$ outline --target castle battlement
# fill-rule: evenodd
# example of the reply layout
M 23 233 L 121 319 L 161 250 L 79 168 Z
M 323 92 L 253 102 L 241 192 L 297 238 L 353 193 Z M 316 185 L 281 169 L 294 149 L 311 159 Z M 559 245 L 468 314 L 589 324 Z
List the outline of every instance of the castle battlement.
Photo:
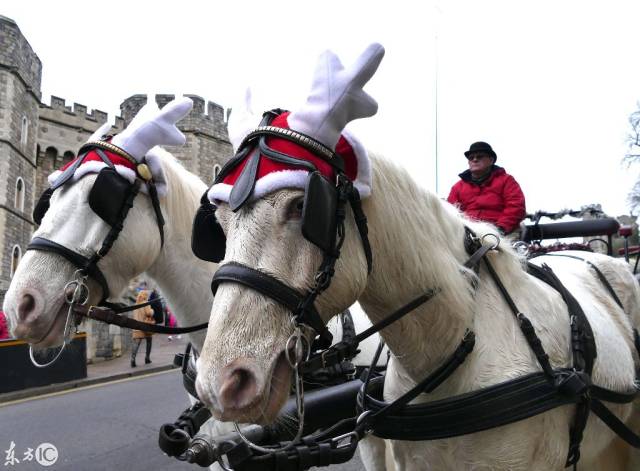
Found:
M 94 109 L 87 113 L 87 106 L 74 102 L 72 107 L 66 105 L 66 99 L 52 95 L 49 106 L 43 103 L 43 106 L 54 111 L 62 112 L 68 115 L 72 115 L 78 118 L 93 122 L 94 123 L 103 123 L 107 121 L 108 117 L 108 113 L 97 109 Z M 116 120 L 121 119 L 120 117 L 116 117 Z
M 197 95 L 184 94 L 193 101 L 193 108 L 189 114 L 183 119 L 178 124 L 179 129 L 186 133 L 202 134 L 209 137 L 220 140 L 228 141 L 227 127 L 227 122 L 225 118 L 225 109 L 220 105 L 211 101 L 205 101 L 205 99 Z M 147 103 L 147 95 L 143 94 L 136 94 L 124 100 L 120 106 L 121 114 L 125 124 L 128 124 L 142 107 Z M 157 104 L 161 108 L 174 99 L 176 95 L 170 94 L 156 94 L 155 99 Z

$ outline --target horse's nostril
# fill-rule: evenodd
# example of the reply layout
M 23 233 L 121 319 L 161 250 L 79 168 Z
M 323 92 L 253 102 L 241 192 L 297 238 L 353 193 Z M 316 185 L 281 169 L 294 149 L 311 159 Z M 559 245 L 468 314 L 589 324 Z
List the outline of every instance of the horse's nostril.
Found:
M 18 310 L 19 320 L 23 321 L 32 313 L 35 308 L 35 299 L 29 294 L 24 294 L 21 299 L 18 306 Z
M 256 377 L 252 371 L 242 368 L 238 368 L 231 371 L 221 385 L 219 398 L 220 404 L 223 408 L 240 409 L 249 406 L 255 401 L 258 390 Z

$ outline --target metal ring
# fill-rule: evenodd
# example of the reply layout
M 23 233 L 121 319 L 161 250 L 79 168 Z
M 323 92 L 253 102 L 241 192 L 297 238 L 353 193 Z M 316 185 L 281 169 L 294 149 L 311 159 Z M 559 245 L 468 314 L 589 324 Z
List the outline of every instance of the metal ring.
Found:
M 84 280 L 72 280 L 65 285 L 64 289 L 65 301 L 69 304 L 74 304 L 85 305 L 89 298 L 89 290 L 88 286 L 84 282 Z M 73 287 L 73 292 L 70 296 L 66 289 Z
M 491 233 L 485 233 L 480 240 L 483 245 L 486 237 L 491 237 L 495 238 L 496 242 L 491 246 L 490 250 L 494 250 L 498 248 L 500 244 L 500 239 L 497 234 Z
M 288 362 L 293 369 L 297 369 L 301 362 L 308 360 L 310 353 L 310 345 L 300 329 L 298 327 L 287 341 L 285 347 L 285 355 Z M 293 350 L 295 356 L 293 360 L 292 360 L 290 351 Z M 292 340 L 294 342 L 293 349 L 291 346 Z
M 356 420 L 356 425 L 360 424 L 368 415 L 372 413 L 372 410 L 365 410 L 360 414 Z

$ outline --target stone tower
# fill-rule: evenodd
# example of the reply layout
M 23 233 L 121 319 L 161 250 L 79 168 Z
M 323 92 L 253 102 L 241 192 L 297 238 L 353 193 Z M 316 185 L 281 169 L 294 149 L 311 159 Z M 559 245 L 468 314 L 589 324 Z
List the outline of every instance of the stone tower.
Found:
M 41 103 L 41 80 L 42 64 L 15 22 L 0 15 L 0 307 L 10 283 L 11 278 L 28 244 L 35 226 L 32 220 L 33 203 L 48 185 L 46 176 L 75 157 L 78 149 L 101 124 L 107 121 L 107 113 L 97 110 L 88 112 L 86 106 L 74 102 L 73 108 L 66 106 L 64 98 L 51 97 L 51 106 Z M 122 130 L 122 118 L 116 117 L 113 133 Z
M 27 247 L 34 225 L 31 217 L 34 199 L 36 178 L 37 132 L 42 66 L 41 62 L 13 20 L 0 15 L 0 214 L 0 302 L 4 297 L 12 275 Z
M 185 146 L 175 147 L 167 146 L 166 149 L 182 162 L 186 169 L 198 175 L 207 185 L 211 185 L 216 174 L 221 167 L 233 154 L 232 146 L 229 140 L 223 107 L 210 101 L 206 103 L 206 112 L 205 108 L 205 100 L 199 96 L 193 95 L 185 95 L 193 100 L 194 106 L 190 113 L 178 123 L 178 128 L 186 135 L 186 142 Z M 147 95 L 134 95 L 124 100 L 120 106 L 122 118 L 126 126 L 140 109 L 147 101 Z M 175 98 L 175 95 L 156 95 L 156 102 L 160 108 Z

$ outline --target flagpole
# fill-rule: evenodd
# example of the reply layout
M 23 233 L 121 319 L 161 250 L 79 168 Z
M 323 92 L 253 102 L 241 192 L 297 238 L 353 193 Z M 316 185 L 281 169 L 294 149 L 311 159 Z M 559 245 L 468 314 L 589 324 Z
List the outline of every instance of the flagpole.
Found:
M 435 137 L 434 141 L 435 145 L 435 192 L 437 196 L 439 193 L 439 147 L 438 110 L 439 103 L 438 100 L 439 96 L 438 89 L 439 69 L 438 43 L 439 15 L 441 11 L 436 1 L 434 4 L 435 12 L 435 33 L 434 37 L 435 81 L 434 89 L 435 99 L 435 107 L 434 111 L 435 115 L 434 119 L 435 121 Z

